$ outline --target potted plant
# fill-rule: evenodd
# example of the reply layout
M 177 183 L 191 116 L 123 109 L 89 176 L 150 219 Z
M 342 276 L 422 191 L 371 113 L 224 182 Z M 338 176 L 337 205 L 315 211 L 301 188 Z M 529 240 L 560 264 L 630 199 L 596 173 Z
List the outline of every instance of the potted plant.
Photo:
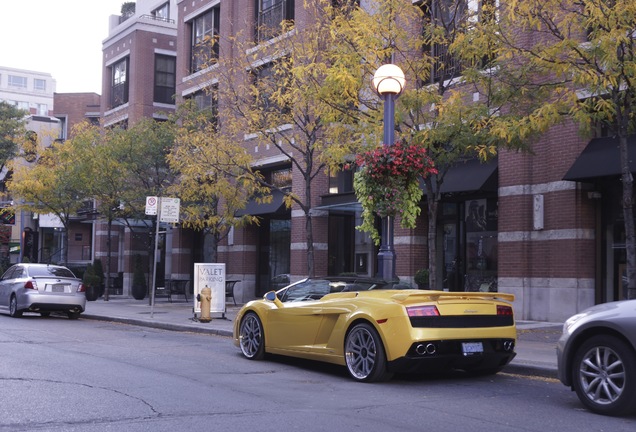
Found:
M 87 301 L 95 301 L 99 296 L 99 288 L 100 278 L 95 273 L 93 264 L 89 263 L 82 277 L 83 283 L 85 286 L 85 293 Z
M 93 267 L 94 267 L 94 271 L 95 275 L 99 278 L 98 288 L 99 286 L 99 292 L 98 296 L 100 297 L 104 294 L 105 286 L 105 277 L 103 269 L 103 267 L 101 259 L 95 259 Z
M 137 300 L 143 300 L 146 296 L 147 292 L 146 281 L 143 269 L 141 256 L 138 253 L 135 258 L 135 263 L 133 273 L 132 292 L 132 296 Z
M 419 289 L 428 289 L 429 287 L 429 272 L 428 268 L 422 268 L 416 272 L 415 277 L 414 275 L 414 280 L 417 285 Z

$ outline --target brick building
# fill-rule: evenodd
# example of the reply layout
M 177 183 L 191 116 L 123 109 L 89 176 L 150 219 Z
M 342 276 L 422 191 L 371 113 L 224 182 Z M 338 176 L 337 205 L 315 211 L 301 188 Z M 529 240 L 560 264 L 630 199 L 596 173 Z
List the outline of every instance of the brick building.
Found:
M 592 304 L 623 298 L 621 273 L 624 269 L 624 236 L 621 226 L 618 167 L 602 170 L 585 162 L 591 151 L 600 146 L 602 158 L 611 158 L 611 138 L 583 139 L 574 125 L 558 125 L 533 145 L 533 154 L 503 151 L 490 163 L 467 162 L 452 169 L 444 184 L 438 227 L 438 290 L 493 289 L 516 294 L 515 309 L 520 319 L 559 321 Z M 230 36 L 242 34 L 259 39 L 258 23 L 293 18 L 297 27 L 306 21 L 302 0 L 138 0 L 136 13 L 125 20 L 112 16 L 109 36 L 104 42 L 103 94 L 100 106 L 105 126 L 134 121 L 142 117 L 162 118 L 175 107 L 175 99 L 193 98 L 201 108 L 218 103 L 214 94 L 219 83 L 214 66 L 206 67 L 199 55 L 218 55 L 217 47 L 200 43 L 210 36 L 221 35 L 219 44 L 229 44 Z M 262 217 L 261 225 L 234 230 L 220 249 L 221 261 L 226 262 L 228 278 L 240 279 L 237 297 L 244 302 L 271 289 L 273 278 L 297 280 L 306 273 L 305 215 L 297 208 L 286 209 L 280 193 L 275 193 L 271 204 L 249 202 L 245 211 Z M 354 230 L 360 221 L 360 208 L 352 191 L 351 173 L 342 173 L 336 177 L 323 176 L 315 180 L 313 221 L 315 230 L 316 275 L 351 272 L 370 276 L 375 274 L 377 250 L 366 234 Z M 190 278 L 194 262 L 206 261 L 206 241 L 200 234 L 176 228 L 168 228 L 160 261 L 165 278 Z M 426 216 L 422 216 L 415 230 L 396 228 L 397 276 L 409 283 L 417 270 L 426 266 Z M 257 166 L 267 175 L 291 180 L 287 187 L 300 189 L 300 179 L 287 158 L 274 149 L 246 143 L 253 150 Z M 121 239 L 115 265 L 124 275 L 124 287 L 131 271 L 126 259 L 138 251 L 126 238 L 131 235 L 122 228 L 117 238 Z M 96 248 L 105 234 L 98 228 Z M 232 52 L 232 46 L 227 46 L 220 52 Z

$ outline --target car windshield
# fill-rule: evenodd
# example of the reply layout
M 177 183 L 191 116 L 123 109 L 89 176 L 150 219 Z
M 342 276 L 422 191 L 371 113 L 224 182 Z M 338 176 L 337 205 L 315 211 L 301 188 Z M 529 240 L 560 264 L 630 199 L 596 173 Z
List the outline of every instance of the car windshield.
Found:
M 34 266 L 29 268 L 28 272 L 31 277 L 46 276 L 50 276 L 71 278 L 75 277 L 73 273 L 68 269 L 63 267 L 45 266 Z
M 314 279 L 308 279 L 287 288 L 280 297 L 281 302 L 297 301 L 318 300 L 324 296 L 331 293 L 360 291 L 364 291 L 374 289 L 382 289 L 388 286 L 373 281 L 355 280 L 348 281 L 344 280 Z

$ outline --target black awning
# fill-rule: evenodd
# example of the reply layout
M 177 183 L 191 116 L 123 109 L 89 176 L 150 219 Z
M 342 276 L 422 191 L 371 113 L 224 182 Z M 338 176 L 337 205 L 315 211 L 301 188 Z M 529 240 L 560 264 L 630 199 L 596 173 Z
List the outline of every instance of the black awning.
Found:
M 592 139 L 568 171 L 563 178 L 564 180 L 579 181 L 598 177 L 617 176 L 621 174 L 620 164 L 619 143 L 618 138 L 610 137 Z M 636 161 L 633 157 L 636 153 L 636 136 L 633 135 L 628 138 L 628 151 L 630 156 L 629 163 L 631 173 L 636 171 Z
M 278 213 L 285 206 L 283 201 L 284 195 L 281 191 L 275 190 L 271 190 L 272 199 L 270 203 L 260 203 L 255 199 L 250 199 L 245 208 L 237 212 L 237 216 L 252 215 L 257 216 L 261 215 Z
M 449 169 L 444 178 L 441 188 L 441 194 L 465 192 L 488 191 L 496 191 L 498 186 L 498 161 L 496 157 L 486 162 L 482 162 L 477 159 L 471 159 L 464 162 L 460 162 Z

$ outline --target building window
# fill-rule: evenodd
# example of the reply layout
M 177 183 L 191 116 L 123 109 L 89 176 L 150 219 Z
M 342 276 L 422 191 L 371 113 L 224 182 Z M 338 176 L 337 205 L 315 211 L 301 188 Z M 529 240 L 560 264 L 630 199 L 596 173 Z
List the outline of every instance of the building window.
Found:
M 25 77 L 12 75 L 8 75 L 8 85 L 11 87 L 27 88 L 27 78 Z
M 198 91 L 189 96 L 195 103 L 198 110 L 205 111 L 208 115 L 209 121 L 216 124 L 218 121 L 218 86 L 213 86 L 203 90 Z
M 111 69 L 111 107 L 116 107 L 124 104 L 128 102 L 129 90 L 128 76 L 127 72 L 128 68 L 128 58 L 126 58 L 114 64 Z
M 350 168 L 344 168 L 335 173 L 330 172 L 329 179 L 329 193 L 332 194 L 348 193 L 353 192 L 353 183 L 354 171 Z
M 165 3 L 165 4 L 156 9 L 151 12 L 151 16 L 156 19 L 168 22 L 170 20 L 169 13 L 169 3 Z
M 258 42 L 268 40 L 281 34 L 282 30 L 282 25 L 284 21 L 294 21 L 294 0 L 256 0 L 257 21 L 256 38 Z
M 257 91 L 255 92 L 256 96 L 255 104 L 264 112 L 287 114 L 290 112 L 290 107 L 285 103 L 287 102 L 284 97 L 286 88 L 289 88 L 285 84 L 285 74 L 282 69 L 287 66 L 283 63 L 289 59 L 282 58 L 263 65 L 253 70 L 252 73 L 253 84 Z M 273 96 L 275 93 L 284 98 L 276 100 Z
M 191 48 L 191 74 L 200 70 L 206 67 L 210 66 L 211 62 L 218 58 L 219 50 L 218 43 L 220 7 L 218 6 L 207 11 L 193 20 L 191 24 L 192 33 Z
M 176 83 L 176 60 L 174 56 L 160 55 L 156 55 L 155 60 L 155 76 L 154 97 L 154 101 L 159 103 L 174 104 L 175 102 L 174 98 Z
M 37 115 L 43 116 L 47 116 L 48 114 L 48 108 L 47 104 L 37 104 Z
M 282 190 L 291 190 L 292 186 L 292 179 L 293 179 L 291 167 L 271 171 L 271 176 L 270 180 L 272 185 Z
M 36 78 L 35 80 L 34 78 L 34 90 L 39 91 L 46 91 L 46 80 Z

